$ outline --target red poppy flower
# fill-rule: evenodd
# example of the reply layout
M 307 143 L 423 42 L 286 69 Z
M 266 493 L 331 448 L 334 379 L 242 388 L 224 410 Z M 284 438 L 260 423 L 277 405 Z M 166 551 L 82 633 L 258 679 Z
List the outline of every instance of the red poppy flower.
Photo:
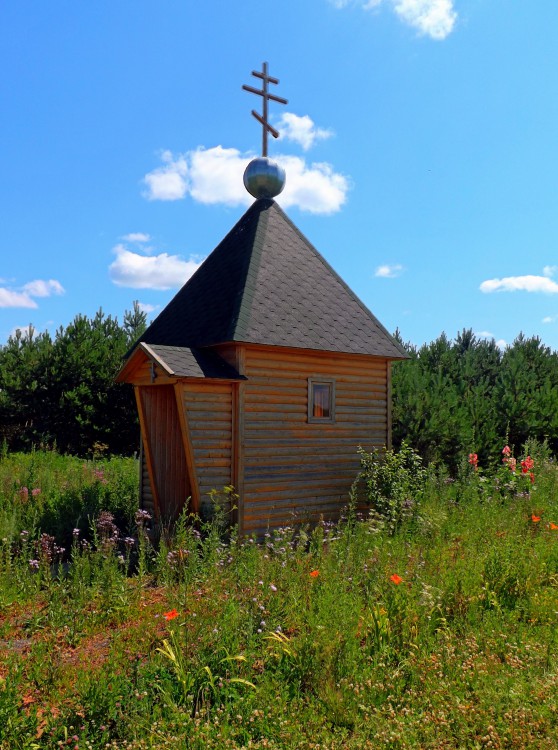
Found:
M 541 517 L 534 514 L 532 514 L 531 519 L 533 523 L 538 523 L 541 519 Z
M 392 574 L 394 575 L 390 576 L 390 580 L 396 585 L 398 585 L 402 583 L 403 579 L 397 574 Z
M 312 570 L 309 575 L 313 578 L 317 578 L 319 575 L 319 570 Z
M 179 614 L 177 610 L 173 609 L 163 614 L 164 619 L 168 621 L 172 620 L 179 616 Z
M 549 528 L 552 530 L 558 530 L 558 525 L 552 522 L 549 524 Z

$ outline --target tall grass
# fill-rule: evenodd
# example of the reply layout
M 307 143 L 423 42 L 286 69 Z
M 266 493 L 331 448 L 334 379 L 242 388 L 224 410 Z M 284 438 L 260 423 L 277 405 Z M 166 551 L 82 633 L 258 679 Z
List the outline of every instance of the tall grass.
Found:
M 484 475 L 466 460 L 457 480 L 430 471 L 421 503 L 395 527 L 376 512 L 357 520 L 351 512 L 337 525 L 270 531 L 261 543 L 232 534 L 224 539 L 220 522 L 198 525 L 185 512 L 172 536 L 153 549 L 146 531 L 146 519 L 135 515 L 132 465 L 114 460 L 98 466 L 46 454 L 4 457 L 0 462 L 0 746 L 3 750 L 41 748 L 409 748 L 555 748 L 558 734 L 557 612 L 558 596 L 558 471 L 544 456 L 535 457 L 535 483 L 512 480 L 508 467 Z M 65 519 L 40 525 L 68 492 L 73 501 L 59 506 L 71 512 L 71 540 L 56 537 L 58 526 L 67 535 Z M 24 503 L 19 495 L 22 485 L 30 490 Z M 105 485 L 94 475 L 102 468 Z M 115 532 L 117 516 L 124 526 Z

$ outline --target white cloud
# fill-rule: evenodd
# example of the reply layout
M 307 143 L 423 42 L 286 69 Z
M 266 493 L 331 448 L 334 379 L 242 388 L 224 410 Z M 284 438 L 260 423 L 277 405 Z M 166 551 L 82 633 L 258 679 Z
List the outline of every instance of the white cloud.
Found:
M 37 308 L 38 306 L 36 302 L 26 293 L 19 292 L 4 288 L 0 288 L 0 308 Z
M 403 272 L 404 268 L 401 264 L 385 264 L 377 267 L 375 273 L 375 277 L 384 278 L 394 278 L 398 276 Z
M 282 114 L 277 127 L 280 133 L 280 137 L 297 143 L 306 151 L 316 144 L 317 141 L 326 139 L 334 135 L 332 130 L 317 127 L 308 115 L 301 116 L 288 112 Z
M 457 16 L 453 6 L 453 0 L 391 0 L 396 13 L 402 20 L 415 28 L 422 34 L 427 35 L 436 40 L 441 40 L 445 38 L 452 32 Z
M 548 324 L 556 322 L 557 319 L 558 321 L 558 315 L 554 315 L 550 316 L 546 316 L 542 319 L 542 323 L 544 324 Z
M 138 306 L 140 310 L 141 311 L 147 314 L 149 314 L 157 310 L 161 306 L 157 305 L 154 305 L 147 303 L 138 302 Z
M 445 39 L 453 30 L 457 18 L 457 14 L 454 8 L 454 0 L 386 0 L 386 4 L 390 6 L 400 19 L 417 30 L 421 34 L 429 36 L 434 39 L 439 40 Z M 365 10 L 371 10 L 377 8 L 382 4 L 383 0 L 357 0 L 356 4 L 360 5 Z M 335 7 L 341 9 L 352 3 L 348 0 L 329 0 Z
M 550 278 L 551 277 L 555 274 L 558 269 L 558 266 L 552 266 L 548 265 L 543 268 L 543 275 Z
M 230 206 L 242 204 L 249 205 L 253 200 L 246 191 L 243 184 L 243 173 L 251 157 L 247 155 L 243 155 L 236 149 L 217 146 L 209 149 L 199 148 L 189 153 L 188 157 L 190 165 L 190 194 L 193 199 L 203 204 L 216 204 L 223 203 Z
M 145 243 L 150 241 L 151 239 L 150 235 L 145 233 L 138 232 L 136 233 L 130 233 L 122 237 L 122 240 L 125 241 L 135 243 Z
M 54 294 L 59 295 L 63 294 L 65 290 L 59 282 L 55 280 L 34 280 L 17 289 L 2 287 L 0 289 L 0 308 L 21 308 L 36 309 L 38 306 L 33 298 L 37 297 L 42 298 L 48 297 Z
M 48 297 L 53 294 L 58 295 L 64 294 L 64 289 L 58 281 L 54 280 L 50 280 L 46 281 L 42 280 L 35 280 L 25 284 L 22 289 L 23 292 L 31 297 Z
M 185 260 L 177 255 L 171 255 L 164 253 L 152 256 L 143 255 L 129 250 L 123 244 L 117 244 L 113 250 L 117 257 L 109 267 L 109 275 L 112 281 L 118 286 L 140 289 L 146 289 L 167 290 L 181 287 L 193 274 L 202 262 L 192 258 Z
M 144 178 L 147 188 L 143 195 L 149 200 L 177 200 L 183 198 L 186 194 L 188 187 L 187 178 L 188 168 L 185 158 L 179 155 L 175 160 L 170 151 L 163 151 L 161 155 L 164 166 L 158 168 L 147 174 Z
M 225 204 L 231 206 L 249 206 L 254 200 L 246 191 L 243 184 L 243 173 L 253 154 L 243 154 L 236 149 L 218 146 L 211 148 L 200 148 L 175 157 L 169 152 L 164 152 L 165 166 L 157 169 L 145 176 L 144 181 L 149 188 L 145 196 L 151 200 L 175 200 L 189 195 L 195 200 L 204 204 Z M 349 187 L 349 179 L 333 170 L 332 166 L 326 163 L 307 163 L 303 158 L 291 156 L 276 156 L 276 161 L 285 169 L 287 176 L 285 189 L 276 200 L 285 208 L 294 206 L 311 213 L 332 213 L 339 210 L 346 200 Z M 171 165 L 180 164 L 185 176 L 175 173 L 183 182 L 183 192 L 158 189 L 162 184 L 151 178 L 160 176 L 163 169 L 167 175 Z
M 558 293 L 558 284 L 545 276 L 527 275 L 522 276 L 508 277 L 500 279 L 497 278 L 484 281 L 480 286 L 480 290 L 485 293 L 525 291 L 535 293 L 539 293 L 554 294 Z
M 340 173 L 336 173 L 328 163 L 312 163 L 307 165 L 304 159 L 292 156 L 278 156 L 277 161 L 285 170 L 287 176 L 285 188 L 277 198 L 277 202 L 286 209 L 292 206 L 297 206 L 300 210 L 316 214 L 328 214 L 337 212 L 345 202 L 349 189 L 349 180 Z

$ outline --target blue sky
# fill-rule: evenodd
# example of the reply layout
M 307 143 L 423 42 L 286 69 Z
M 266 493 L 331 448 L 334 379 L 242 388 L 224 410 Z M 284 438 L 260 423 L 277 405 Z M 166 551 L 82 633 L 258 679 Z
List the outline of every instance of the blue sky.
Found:
M 99 308 L 120 318 L 138 300 L 153 318 L 240 217 L 251 201 L 242 184 L 243 167 L 260 150 L 261 130 L 249 112 L 261 102 L 241 89 L 242 84 L 259 85 L 250 72 L 268 60 L 270 73 L 281 80 L 274 93 L 289 100 L 288 106 L 271 105 L 271 118 L 282 137 L 270 143 L 270 155 L 286 166 L 287 186 L 278 200 L 294 222 L 388 329 L 419 345 L 445 332 L 452 338 L 464 327 L 506 345 L 523 331 L 558 349 L 558 2 L 545 0 L 530 3 L 505 0 L 286 0 L 279 3 L 166 0 L 66 1 L 9 0 L 0 5 L 0 162 L 2 166 L 0 242 L 0 345 L 19 326 L 54 331 L 81 313 L 92 316 Z

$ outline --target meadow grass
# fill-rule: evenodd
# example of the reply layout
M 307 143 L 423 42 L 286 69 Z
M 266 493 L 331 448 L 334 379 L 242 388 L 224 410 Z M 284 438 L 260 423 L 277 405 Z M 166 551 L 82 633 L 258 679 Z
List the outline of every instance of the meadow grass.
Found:
M 297 748 L 557 748 L 558 725 L 558 470 L 543 455 L 535 460 L 536 482 L 512 480 L 508 467 L 484 476 L 475 463 L 465 464 L 457 480 L 430 470 L 420 500 L 396 528 L 374 512 L 358 519 L 350 508 L 339 524 L 321 523 L 312 529 L 296 525 L 269 532 L 262 541 L 223 534 L 221 518 L 202 526 L 184 513 L 173 534 L 154 547 L 147 532 L 148 521 L 135 506 L 137 466 L 131 459 L 85 462 L 48 453 L 3 456 L 0 460 L 0 749 L 5 750 L 48 748 Z

